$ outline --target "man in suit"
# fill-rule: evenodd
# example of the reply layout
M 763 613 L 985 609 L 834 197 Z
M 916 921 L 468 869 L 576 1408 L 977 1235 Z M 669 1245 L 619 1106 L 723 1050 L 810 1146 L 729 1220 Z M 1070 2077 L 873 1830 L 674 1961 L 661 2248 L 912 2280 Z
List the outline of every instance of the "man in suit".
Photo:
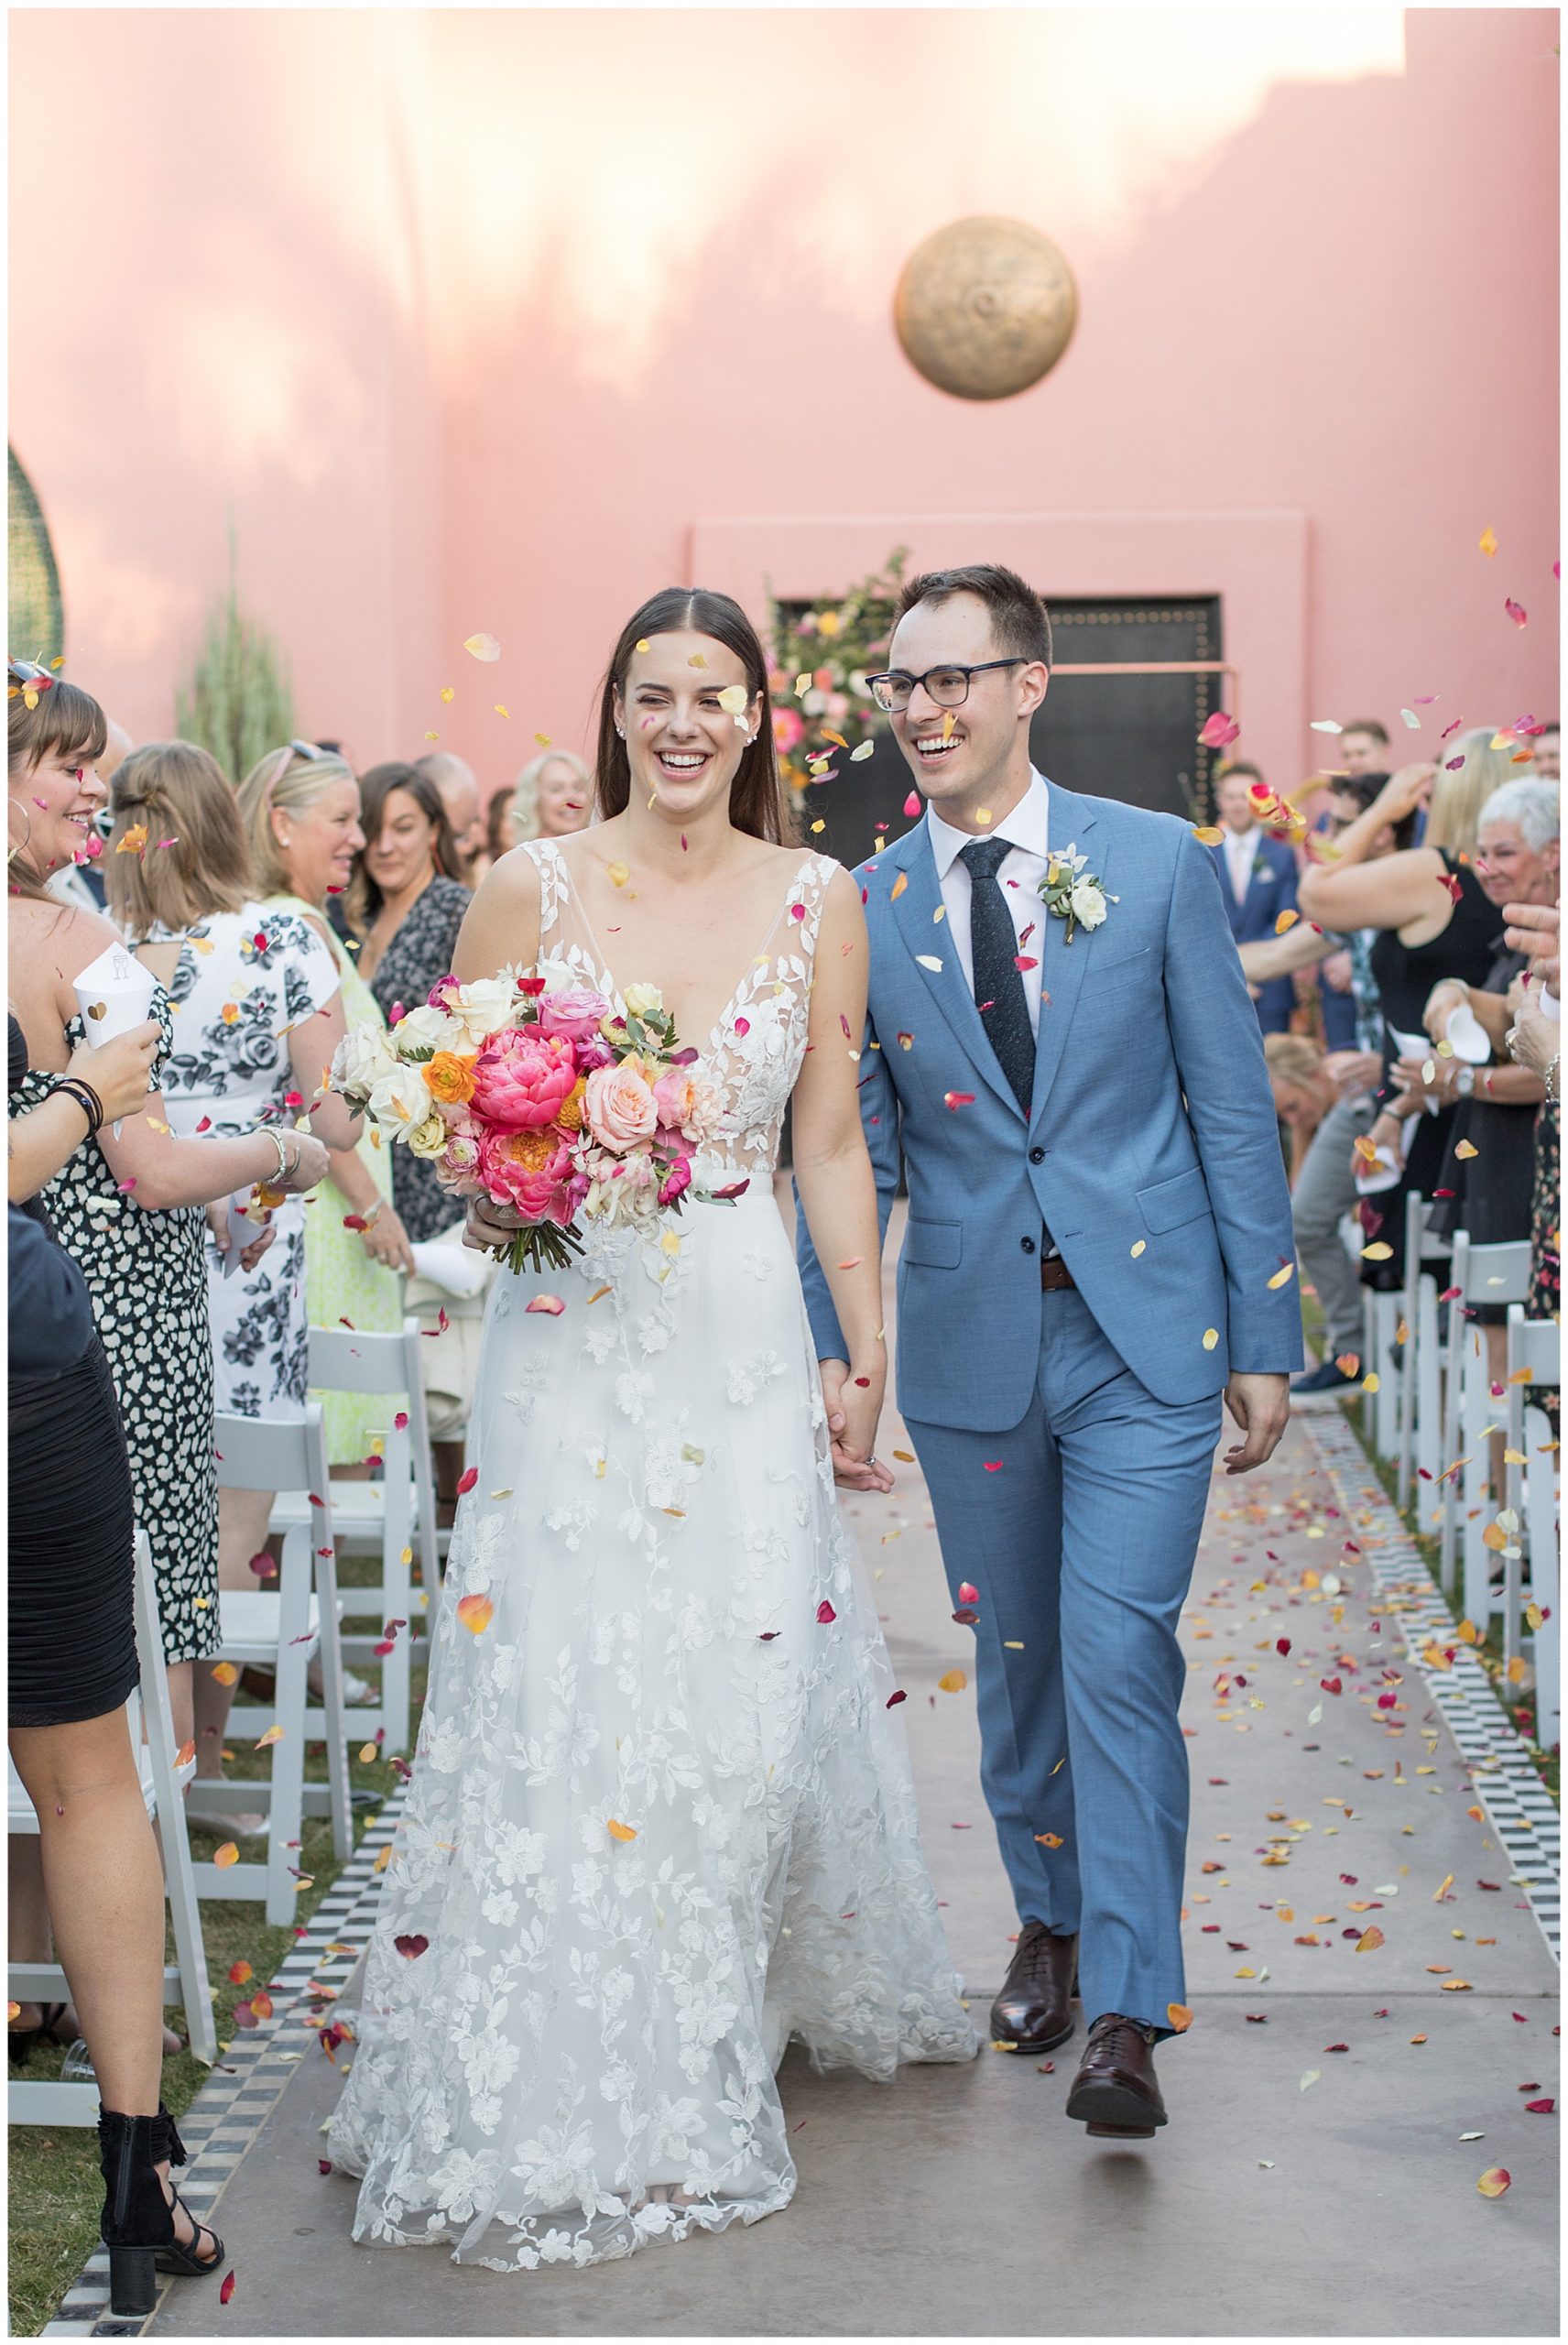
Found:
M 1219 870 L 1231 932 L 1237 945 L 1276 934 L 1280 913 L 1297 909 L 1295 859 L 1287 843 L 1270 837 L 1259 825 L 1250 795 L 1251 785 L 1263 780 L 1256 766 L 1239 762 L 1227 767 L 1217 780 L 1216 803 L 1225 839 L 1211 850 Z M 1292 980 L 1281 977 L 1261 987 L 1257 1002 L 1258 1021 L 1263 1033 L 1288 1031 L 1295 998 Z
M 1050 682 L 1050 626 L 1040 598 L 1011 572 L 985 565 L 918 577 L 905 588 L 878 697 L 929 805 L 925 819 L 860 867 L 872 954 L 861 1099 L 885 1231 L 904 1161 L 910 1210 L 898 1272 L 898 1399 L 930 1487 L 951 1588 L 973 1581 L 983 1781 L 1021 1921 L 1017 1950 L 990 2018 L 993 2037 L 1021 2052 L 1043 2052 L 1072 2035 L 1075 1972 L 1092 2031 L 1066 2110 L 1097 2132 L 1147 2137 L 1166 2121 L 1151 2046 L 1185 2019 L 1180 1926 L 1188 1802 L 1177 1622 L 1193 1566 L 1225 1396 L 1244 1438 L 1226 1454 L 1232 1475 L 1264 1463 L 1284 1430 L 1289 1371 L 1301 1361 L 1298 1303 L 1279 1274 L 1293 1260 L 1290 1208 L 1260 1038 L 1221 904 L 1217 867 L 1180 819 L 1050 786 L 1029 761 L 1029 722 Z M 801 1216 L 800 1266 L 834 1435 L 846 1351 Z M 842 1480 L 886 1488 L 885 1470 L 834 1447 Z

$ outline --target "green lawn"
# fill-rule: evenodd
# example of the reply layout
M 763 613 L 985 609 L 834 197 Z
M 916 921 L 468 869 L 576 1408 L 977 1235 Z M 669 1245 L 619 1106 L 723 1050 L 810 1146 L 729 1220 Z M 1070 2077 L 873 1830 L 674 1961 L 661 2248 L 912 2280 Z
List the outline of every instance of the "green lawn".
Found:
M 96 2243 L 103 2193 L 93 2129 L 12 2127 L 9 2132 L 9 2329 L 16 2336 L 38 2335 Z M 214 1991 L 220 2046 L 234 2034 L 231 2013 L 245 1994 L 270 1981 L 295 1942 L 291 1925 L 268 1926 L 258 1903 L 207 1900 L 201 1905 L 211 1985 Z M 306 1818 L 299 1867 L 312 1878 L 296 1903 L 299 1922 L 308 1921 L 343 1870 L 333 1858 L 329 1819 Z M 164 2102 L 177 2118 L 190 2106 L 208 2072 L 188 2051 L 166 2060 L 163 2070 Z M 234 1756 L 227 1771 L 234 1777 L 267 1776 L 267 1756 L 248 1748 L 243 1696 L 232 1714 L 227 1745 Z M 397 1781 L 389 1761 L 362 1764 L 350 1740 L 351 1786 L 389 1794 Z M 40 2045 L 12 2076 L 42 2079 L 59 2076 L 64 2050 Z M 210 1860 L 223 1836 L 192 1830 L 191 1849 L 197 1861 Z M 230 1985 L 227 1971 L 240 1958 L 251 1964 L 255 1979 L 245 1987 Z M 340 1579 L 364 1581 L 374 1576 L 370 1566 L 340 1561 Z M 324 1780 L 324 1753 L 318 1749 L 307 1756 L 307 1778 Z M 424 1669 L 415 1666 L 412 1717 L 418 1721 L 424 1693 Z M 367 1806 L 354 1813 L 356 1841 L 376 1809 Z M 169 2014 L 170 2025 L 180 2025 L 177 2009 Z

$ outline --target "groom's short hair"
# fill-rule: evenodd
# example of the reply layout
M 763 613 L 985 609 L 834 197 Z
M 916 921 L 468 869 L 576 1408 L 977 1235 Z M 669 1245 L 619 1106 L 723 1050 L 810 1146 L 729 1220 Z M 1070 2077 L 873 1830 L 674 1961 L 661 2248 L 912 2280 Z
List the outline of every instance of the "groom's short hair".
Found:
M 902 587 L 895 615 L 894 626 L 922 601 L 939 605 L 962 593 L 975 595 L 987 606 L 996 644 L 1006 652 L 1051 667 L 1052 656 L 1051 628 L 1044 601 L 1018 574 L 1001 565 L 976 564 L 935 571 L 910 578 Z

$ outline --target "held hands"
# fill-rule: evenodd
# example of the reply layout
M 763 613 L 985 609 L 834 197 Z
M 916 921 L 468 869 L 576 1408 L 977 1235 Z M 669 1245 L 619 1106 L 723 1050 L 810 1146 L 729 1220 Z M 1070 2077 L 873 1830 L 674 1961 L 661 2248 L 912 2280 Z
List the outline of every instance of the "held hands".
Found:
M 1245 1437 L 1241 1444 L 1233 1445 L 1225 1453 L 1225 1472 L 1228 1478 L 1253 1470 L 1270 1457 L 1282 1435 L 1290 1416 L 1289 1380 L 1287 1374 L 1232 1373 L 1225 1390 L 1225 1405 Z
M 1382 1085 L 1383 1062 L 1379 1053 L 1354 1050 L 1328 1053 L 1324 1061 L 1325 1071 L 1337 1086 L 1342 1097 L 1377 1091 Z
M 67 1074 L 88 1084 L 101 1100 L 105 1121 L 114 1122 L 134 1114 L 147 1102 L 152 1064 L 161 1038 L 158 1021 L 150 1020 L 94 1049 L 83 1042 L 72 1052 Z
M 390 1203 L 385 1202 L 372 1216 L 361 1235 L 361 1242 L 368 1257 L 384 1267 L 411 1274 L 415 1267 L 413 1255 L 404 1225 Z
M 240 1258 L 243 1273 L 248 1278 L 274 1242 L 276 1232 L 269 1214 L 265 1224 L 242 1249 Z M 230 1249 L 231 1241 L 228 1225 L 228 1200 L 219 1199 L 204 1207 L 206 1222 L 220 1257 L 225 1257 Z
M 829 1430 L 835 1482 L 842 1488 L 887 1494 L 895 1485 L 889 1468 L 875 1456 L 874 1442 L 883 1398 L 886 1368 L 878 1366 L 866 1372 L 866 1383 L 859 1384 L 846 1362 L 829 1358 L 819 1363 Z
M 481 1197 L 471 1200 L 467 1212 L 463 1243 L 469 1249 L 494 1253 L 504 1250 L 510 1246 L 519 1228 L 525 1226 L 524 1216 L 514 1207 Z

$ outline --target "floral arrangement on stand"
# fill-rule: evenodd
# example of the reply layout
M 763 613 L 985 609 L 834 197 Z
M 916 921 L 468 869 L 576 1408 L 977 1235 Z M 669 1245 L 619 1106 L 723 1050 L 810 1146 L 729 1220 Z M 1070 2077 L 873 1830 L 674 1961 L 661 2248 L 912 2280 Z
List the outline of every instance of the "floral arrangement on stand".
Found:
M 457 1198 L 483 1197 L 520 1213 L 524 1223 L 504 1255 L 513 1271 L 566 1268 L 583 1245 L 578 1218 L 653 1233 L 664 1216 L 680 1211 L 688 1192 L 705 1202 L 731 1201 L 747 1183 L 711 1193 L 693 1188 L 693 1155 L 716 1135 L 723 1107 L 712 1085 L 695 1073 L 696 1049 L 682 1049 L 657 987 L 632 986 L 622 1016 L 597 992 L 578 984 L 547 991 L 547 979 L 508 972 L 462 986 L 451 976 L 439 980 L 425 1004 L 403 1014 L 387 1031 L 367 1026 L 353 1029 L 336 1052 L 328 1080 L 388 1139 L 434 1164 L 443 1186 Z M 561 1308 L 556 1298 L 537 1298 L 529 1308 Z
M 802 612 L 791 611 L 769 593 L 773 663 L 769 684 L 774 703 L 774 728 L 781 777 L 789 788 L 802 792 L 812 781 L 832 780 L 835 753 L 860 763 L 871 755 L 876 735 L 886 722 L 871 697 L 865 679 L 885 662 L 909 549 L 898 547 L 891 553 L 882 570 L 852 585 L 842 598 L 819 602 Z

